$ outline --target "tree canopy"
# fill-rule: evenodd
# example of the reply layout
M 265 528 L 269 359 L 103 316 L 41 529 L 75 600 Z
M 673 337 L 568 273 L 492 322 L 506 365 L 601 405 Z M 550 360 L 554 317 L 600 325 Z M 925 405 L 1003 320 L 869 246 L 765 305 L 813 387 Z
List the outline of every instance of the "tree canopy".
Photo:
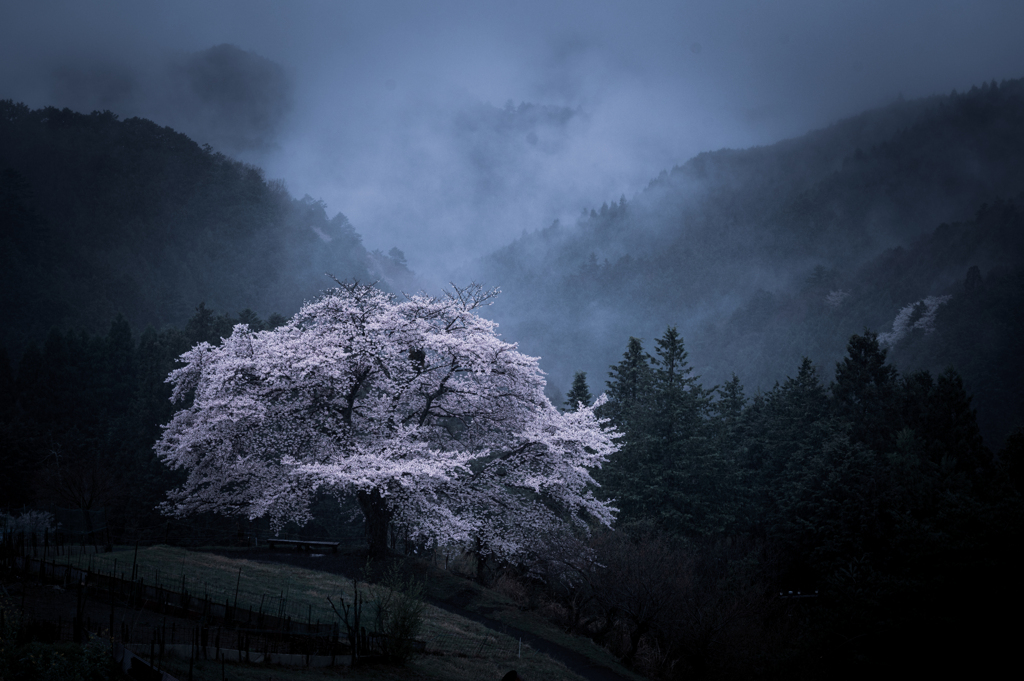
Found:
M 416 539 L 469 546 L 485 555 L 517 556 L 545 532 L 587 527 L 589 521 L 611 526 L 614 509 L 593 497 L 591 472 L 616 451 L 613 432 L 587 406 L 571 414 L 558 411 L 544 395 L 544 379 L 536 358 L 525 356 L 495 334 L 495 324 L 476 314 L 495 295 L 476 286 L 457 288 L 439 298 L 417 295 L 400 300 L 369 285 L 343 284 L 303 307 L 285 326 L 259 332 L 239 323 L 218 347 L 202 341 L 180 357 L 185 366 L 170 373 L 174 400 L 185 405 L 166 427 L 155 449 L 167 465 L 187 471 L 187 482 L 172 493 L 164 511 L 177 515 L 206 511 L 306 522 L 315 493 L 355 494 L 366 518 L 371 554 L 385 551 L 388 525 L 397 521 Z

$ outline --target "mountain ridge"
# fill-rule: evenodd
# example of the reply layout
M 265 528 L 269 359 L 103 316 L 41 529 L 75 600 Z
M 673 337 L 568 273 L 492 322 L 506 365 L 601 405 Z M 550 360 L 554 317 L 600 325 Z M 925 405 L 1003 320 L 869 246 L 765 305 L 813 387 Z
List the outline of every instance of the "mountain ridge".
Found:
M 686 339 L 692 361 L 709 384 L 725 383 L 735 371 L 751 390 L 767 389 L 793 372 L 804 354 L 823 365 L 840 359 L 848 337 L 867 328 L 884 332 L 902 308 L 929 295 L 960 295 L 969 267 L 978 266 L 984 278 L 992 270 L 1020 268 L 1024 250 L 1013 229 L 981 229 L 983 212 L 996 205 L 1015 212 L 1024 183 L 1024 80 L 989 83 L 964 93 L 896 103 L 774 145 L 703 153 L 659 175 L 639 195 L 584 212 L 574 226 L 556 224 L 525 236 L 476 262 L 472 277 L 501 284 L 505 294 L 494 307 L 494 317 L 526 352 L 543 357 L 553 397 L 567 389 L 574 371 L 585 370 L 598 390 L 608 366 L 616 361 L 630 336 L 657 339 L 667 326 L 678 326 Z M 954 225 L 977 238 L 969 250 L 975 261 L 940 260 L 940 225 Z M 931 262 L 910 285 L 881 264 L 895 248 Z M 902 354 L 901 370 L 943 369 L 942 363 L 963 351 Z M 832 292 L 852 296 L 838 312 L 823 305 Z M 817 276 L 812 288 L 822 308 L 791 303 L 808 296 L 808 281 Z M 1002 426 L 988 428 L 989 437 L 1000 439 L 1015 419 L 1004 413 Z M 864 281 L 881 272 L 888 278 L 883 284 Z M 982 388 L 977 376 L 965 377 L 971 389 Z M 939 311 L 935 324 L 941 329 L 948 311 Z M 737 345 L 736 336 L 746 336 L 747 344 Z
M 224 313 L 253 308 L 263 314 L 292 312 L 331 283 L 324 272 L 346 279 L 406 281 L 412 275 L 398 259 L 366 250 L 359 234 L 342 213 L 329 217 L 322 201 L 291 198 L 282 181 L 268 181 L 261 169 L 231 159 L 171 129 L 141 118 L 120 119 L 109 111 L 83 114 L 51 107 L 35 110 L 9 100 L 0 102 L 0 236 L 4 243 L 0 289 L 5 327 L 0 340 L 16 357 L 30 341 L 40 342 L 51 327 L 101 331 L 120 313 L 136 328 L 183 325 L 201 302 Z

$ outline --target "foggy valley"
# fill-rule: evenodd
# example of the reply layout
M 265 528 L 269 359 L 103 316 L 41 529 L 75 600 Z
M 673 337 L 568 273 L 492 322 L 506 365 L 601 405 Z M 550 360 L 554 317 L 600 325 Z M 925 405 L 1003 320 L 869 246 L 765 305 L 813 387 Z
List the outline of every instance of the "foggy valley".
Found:
M 419 576 L 407 583 L 384 571 L 360 577 L 424 602 L 473 612 L 540 637 L 558 649 L 519 678 L 857 678 L 880 671 L 986 673 L 1012 650 L 1012 630 L 999 623 L 1022 599 L 1012 560 L 1024 529 L 1024 313 L 1024 9 L 1011 2 L 733 3 L 410 3 L 178 3 L 160 8 L 113 1 L 91 9 L 53 1 L 4 9 L 0 30 L 0 528 L 4 544 L 0 584 L 19 585 L 38 535 L 100 553 L 129 546 L 230 547 L 242 559 L 269 537 L 342 543 L 341 557 L 322 569 L 351 577 L 368 555 Z M 516 666 L 504 658 L 438 672 L 442 657 L 402 655 L 410 678 L 478 677 Z M 34 678 L 8 650 L 47 642 L 0 625 L 0 678 Z M 444 564 L 444 578 L 472 581 L 501 607 L 413 584 Z M 43 616 L 4 596 L 0 610 L 24 623 Z M 377 620 L 381 640 L 413 639 Z M 398 663 L 387 647 L 365 654 Z M 1002 595 L 972 596 L 970 583 Z

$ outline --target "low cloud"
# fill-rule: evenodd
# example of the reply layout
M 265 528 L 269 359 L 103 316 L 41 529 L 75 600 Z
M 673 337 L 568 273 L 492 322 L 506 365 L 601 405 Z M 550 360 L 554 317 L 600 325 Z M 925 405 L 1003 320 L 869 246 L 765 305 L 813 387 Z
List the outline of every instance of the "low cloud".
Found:
M 162 60 L 137 63 L 118 63 L 105 60 L 75 59 L 60 63 L 51 69 L 47 80 L 48 102 L 79 111 L 110 110 L 123 117 L 140 116 L 171 127 L 226 154 L 251 158 L 271 149 L 277 144 L 294 104 L 294 85 L 282 66 L 253 52 L 228 44 L 222 44 L 198 52 L 169 55 Z
M 263 149 L 275 143 L 293 105 L 293 85 L 280 65 L 259 55 L 228 44 L 223 44 L 187 56 L 170 64 L 168 69 L 171 88 L 183 94 L 177 110 L 172 109 L 172 114 L 182 129 L 195 129 L 197 135 L 206 136 L 213 145 L 228 151 L 246 151 Z
M 659 173 L 703 151 L 774 143 L 903 96 L 908 99 L 1022 75 L 1024 48 L 1017 28 L 1024 19 L 1024 4 L 1010 0 L 980 0 L 974 3 L 893 1 L 837 4 L 797 0 L 682 3 L 665 0 L 631 5 L 577 0 L 496 4 L 451 0 L 428 3 L 402 1 L 297 4 L 252 0 L 74 3 L 40 0 L 7 7 L 0 28 L 0 95 L 37 107 L 51 105 L 151 118 L 231 155 L 262 166 L 296 195 L 307 194 L 348 215 L 371 249 L 401 248 L 412 268 L 440 281 L 461 264 L 555 221 L 570 225 L 581 210 L 638 194 Z

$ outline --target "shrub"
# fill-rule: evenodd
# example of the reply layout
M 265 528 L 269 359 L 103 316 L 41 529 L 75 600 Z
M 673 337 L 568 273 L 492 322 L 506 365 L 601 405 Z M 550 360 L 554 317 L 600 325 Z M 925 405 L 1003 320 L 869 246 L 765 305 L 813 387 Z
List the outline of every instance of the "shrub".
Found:
M 415 651 L 416 645 L 415 639 L 422 627 L 425 604 L 423 598 L 425 585 L 411 576 L 407 578 L 403 575 L 401 567 L 396 563 L 389 568 L 381 584 L 374 589 L 372 601 L 375 628 L 378 633 L 383 635 L 384 656 L 389 662 L 402 663 L 408 660 Z
M 114 678 L 112 661 L 107 644 L 97 640 L 83 646 L 70 643 L 46 644 L 35 642 L 15 647 L 11 646 L 3 648 L 4 660 L 0 664 L 4 681 L 107 681 Z

